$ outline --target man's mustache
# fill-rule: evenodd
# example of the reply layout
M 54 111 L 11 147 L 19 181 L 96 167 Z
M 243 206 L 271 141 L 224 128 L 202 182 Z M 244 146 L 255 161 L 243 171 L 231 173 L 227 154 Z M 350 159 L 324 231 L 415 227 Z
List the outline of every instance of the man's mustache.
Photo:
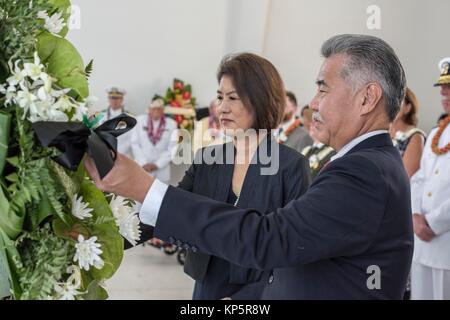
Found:
M 323 123 L 324 122 L 322 117 L 318 112 L 314 112 L 312 117 L 313 121 L 319 122 Z

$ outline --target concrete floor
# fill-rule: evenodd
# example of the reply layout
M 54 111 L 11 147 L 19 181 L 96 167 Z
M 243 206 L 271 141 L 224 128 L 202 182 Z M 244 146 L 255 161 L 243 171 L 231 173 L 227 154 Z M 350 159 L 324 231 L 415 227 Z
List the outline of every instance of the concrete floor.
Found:
M 111 279 L 106 282 L 108 292 L 111 300 L 190 300 L 192 296 L 194 281 L 183 272 L 183 266 L 178 263 L 175 255 L 169 256 L 155 248 L 148 246 L 141 246 L 125 251 L 123 262 L 116 274 Z

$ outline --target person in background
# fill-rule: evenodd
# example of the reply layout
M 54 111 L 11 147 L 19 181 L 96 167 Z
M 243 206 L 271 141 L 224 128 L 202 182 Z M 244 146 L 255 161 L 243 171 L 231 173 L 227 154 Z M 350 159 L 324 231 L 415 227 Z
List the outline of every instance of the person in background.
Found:
M 318 140 L 317 133 L 317 129 L 311 125 L 309 133 L 313 140 L 313 145 L 304 148 L 301 153 L 308 159 L 311 171 L 311 176 L 313 180 L 323 168 L 331 159 L 336 153 L 332 147 L 326 145 Z
M 442 99 L 442 106 L 446 115 L 438 127 L 432 130 L 426 143 L 420 164 L 420 168 L 411 179 L 412 207 L 415 238 L 414 254 L 411 272 L 411 300 L 450 300 L 450 252 L 449 247 L 450 239 L 450 124 L 450 58 L 445 58 L 439 64 L 441 75 L 435 86 L 439 86 Z
M 126 91 L 120 88 L 116 87 L 112 87 L 107 90 L 109 104 L 108 108 L 101 112 L 101 118 L 98 124 L 101 124 L 120 115 L 124 113 L 129 116 L 134 117 L 124 106 L 124 98 Z M 117 148 L 118 152 L 132 158 L 132 154 L 131 141 L 132 133 L 134 129 L 133 129 L 121 135 L 117 139 Z
M 133 130 L 132 139 L 132 149 L 135 161 L 141 165 L 147 173 L 169 184 L 170 178 L 170 167 L 171 157 L 173 150 L 176 146 L 177 140 L 176 134 L 177 126 L 176 122 L 172 119 L 164 115 L 164 103 L 162 99 L 156 99 L 149 105 L 148 113 L 137 117 L 137 124 Z
M 417 98 L 410 88 L 407 88 L 405 98 L 401 106 L 400 111 L 396 118 L 391 125 L 390 130 L 391 137 L 393 138 L 394 144 L 399 150 L 402 156 L 404 165 L 409 177 L 412 177 L 419 168 L 426 137 L 425 133 L 417 127 L 418 123 L 418 119 L 417 117 L 419 105 Z
M 448 116 L 448 114 L 446 113 L 444 113 L 440 115 L 437 121 L 437 125 L 438 127 L 442 125 L 444 122 L 444 121 Z
M 193 148 L 194 154 L 200 149 L 209 145 L 215 144 L 219 144 L 224 143 L 225 139 L 223 132 L 220 127 L 219 115 L 217 109 L 217 101 L 215 98 L 210 104 L 208 110 L 208 116 L 203 118 L 195 123 L 195 127 L 193 139 Z
M 420 166 L 420 161 L 425 143 L 426 135 L 423 131 L 417 128 L 418 120 L 417 116 L 419 105 L 417 98 L 411 89 L 407 88 L 405 96 L 398 115 L 391 125 L 390 128 L 390 133 L 394 143 L 401 155 L 404 166 L 410 178 L 416 173 Z M 404 300 L 409 300 L 411 295 L 410 278 L 409 279 L 405 291 Z
M 295 94 L 287 90 L 286 95 L 286 99 L 284 111 L 283 121 L 277 130 L 275 130 L 274 134 L 278 142 L 292 148 L 300 153 L 306 146 L 312 145 L 313 142 L 307 131 L 302 127 L 302 123 L 300 119 L 296 119 L 295 115 L 297 111 L 297 100 Z

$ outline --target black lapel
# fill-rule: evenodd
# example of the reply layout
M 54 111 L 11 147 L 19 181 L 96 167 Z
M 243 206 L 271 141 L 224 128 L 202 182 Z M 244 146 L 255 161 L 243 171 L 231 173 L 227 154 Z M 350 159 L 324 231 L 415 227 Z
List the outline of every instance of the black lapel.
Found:
M 233 172 L 234 170 L 234 159 L 226 159 L 226 149 L 228 144 L 224 144 L 215 149 L 215 156 L 216 160 L 219 164 L 215 166 L 218 172 L 217 173 L 218 177 L 217 178 L 216 191 L 213 199 L 223 202 L 227 202 L 231 188 Z M 220 161 L 223 161 L 223 164 L 220 164 Z

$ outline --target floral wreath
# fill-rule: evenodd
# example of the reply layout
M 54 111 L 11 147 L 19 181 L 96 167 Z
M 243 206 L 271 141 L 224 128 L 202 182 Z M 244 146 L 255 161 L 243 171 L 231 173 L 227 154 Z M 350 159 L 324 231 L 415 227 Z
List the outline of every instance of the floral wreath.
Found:
M 140 238 L 139 221 L 130 201 L 120 197 L 105 196 L 86 175 L 82 163 L 73 173 L 51 159 L 60 156 L 60 151 L 42 146 L 37 140 L 33 125 L 39 122 L 71 124 L 84 123 L 91 129 L 100 119 L 88 120 L 88 110 L 90 106 L 88 78 L 92 70 L 92 61 L 85 67 L 82 58 L 70 42 L 66 38 L 70 7 L 70 0 L 42 0 L 18 1 L 0 0 L 0 218 L 0 298 L 8 296 L 13 299 L 106 299 L 108 296 L 103 282 L 114 274 L 122 261 L 124 245 L 123 237 L 133 244 Z
M 162 99 L 167 107 L 165 109 L 165 113 L 173 117 L 177 124 L 180 129 L 184 129 L 192 132 L 194 128 L 195 111 L 196 99 L 192 94 L 192 86 L 179 79 L 174 79 L 172 87 L 167 89 L 166 93 L 164 97 L 157 95 L 154 96 L 153 100 L 158 99 L 158 98 Z

